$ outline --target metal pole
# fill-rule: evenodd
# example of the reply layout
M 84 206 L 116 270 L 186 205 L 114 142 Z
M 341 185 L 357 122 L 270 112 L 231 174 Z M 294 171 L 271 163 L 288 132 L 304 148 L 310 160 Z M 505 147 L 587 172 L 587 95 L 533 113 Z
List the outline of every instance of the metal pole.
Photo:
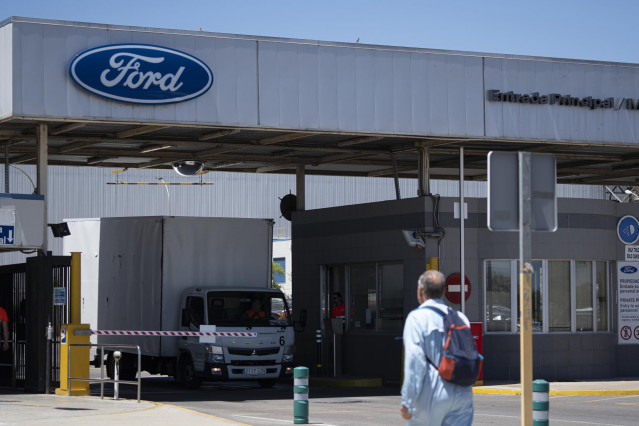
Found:
M 459 149 L 460 153 L 460 164 L 459 168 L 460 174 L 459 184 L 460 196 L 459 198 L 460 202 L 460 272 L 461 276 L 460 281 L 461 303 L 461 312 L 465 314 L 465 220 L 464 197 L 464 149 L 461 145 Z
M 9 183 L 9 169 L 10 165 L 9 160 L 9 143 L 5 143 L 5 161 L 4 166 L 5 188 L 5 193 L 9 193 L 10 189 Z
M 50 393 L 51 383 L 51 367 L 52 369 L 51 360 L 51 345 L 53 338 L 53 328 L 49 320 L 46 330 L 47 341 L 46 345 L 45 376 L 45 393 L 48 394 Z
M 521 424 L 525 426 L 532 426 L 533 422 L 532 403 L 532 377 L 533 373 L 532 360 L 532 290 L 531 280 L 532 276 L 531 252 L 531 154 L 526 152 L 518 152 L 519 168 L 519 235 L 520 269 L 519 279 L 520 289 L 520 366 L 521 388 Z
M 104 346 L 100 346 L 100 373 L 101 377 L 100 382 L 100 396 L 102 400 L 104 397 Z
M 48 236 L 48 207 L 47 209 L 48 201 L 47 193 L 48 181 L 47 175 L 48 157 L 48 125 L 40 122 L 37 126 L 37 158 L 36 162 L 37 166 L 37 193 L 44 196 L 44 200 L 43 204 L 44 208 L 43 217 L 44 215 L 43 232 L 43 241 L 41 249 L 42 254 L 46 257 L 48 244 L 47 240 Z
M 296 170 L 296 211 L 305 211 L 305 165 L 297 165 Z

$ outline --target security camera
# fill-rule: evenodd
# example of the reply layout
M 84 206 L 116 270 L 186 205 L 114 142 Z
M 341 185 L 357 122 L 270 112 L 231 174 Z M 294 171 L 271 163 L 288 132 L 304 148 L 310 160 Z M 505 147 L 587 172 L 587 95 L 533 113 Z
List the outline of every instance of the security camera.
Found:
M 203 170 L 203 163 L 199 161 L 189 160 L 182 160 L 184 161 L 179 161 L 172 164 L 173 169 L 179 174 L 183 176 L 195 176 Z
M 424 248 L 425 246 L 424 240 L 420 232 L 415 230 L 403 230 L 402 233 L 407 244 L 412 247 L 417 247 L 418 250 Z

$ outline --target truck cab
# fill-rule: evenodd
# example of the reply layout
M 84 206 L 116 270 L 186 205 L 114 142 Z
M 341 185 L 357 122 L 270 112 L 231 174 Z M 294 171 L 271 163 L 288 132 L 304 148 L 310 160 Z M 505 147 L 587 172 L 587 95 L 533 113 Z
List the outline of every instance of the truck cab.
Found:
M 261 387 L 272 387 L 279 377 L 291 377 L 293 370 L 294 334 L 292 318 L 286 298 L 280 290 L 248 287 L 193 287 L 183 290 L 180 301 L 180 331 L 252 332 L 257 333 L 256 337 L 221 336 L 209 337 L 178 337 L 178 357 L 174 376 L 185 386 L 193 388 L 199 386 L 202 381 L 225 380 L 257 380 Z

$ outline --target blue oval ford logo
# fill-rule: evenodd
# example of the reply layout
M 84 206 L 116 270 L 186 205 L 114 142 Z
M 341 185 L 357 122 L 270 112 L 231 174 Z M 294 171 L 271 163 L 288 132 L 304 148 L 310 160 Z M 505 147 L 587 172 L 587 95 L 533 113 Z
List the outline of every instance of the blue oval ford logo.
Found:
M 213 85 L 213 74 L 207 65 L 197 58 L 183 52 L 164 47 L 141 44 L 118 44 L 95 47 L 79 53 L 70 63 L 69 72 L 73 80 L 82 88 L 93 94 L 120 102 L 149 105 L 166 104 L 186 101 L 202 95 Z
M 619 269 L 622 273 L 629 274 L 636 273 L 638 269 L 636 267 L 628 265 L 625 266 Z

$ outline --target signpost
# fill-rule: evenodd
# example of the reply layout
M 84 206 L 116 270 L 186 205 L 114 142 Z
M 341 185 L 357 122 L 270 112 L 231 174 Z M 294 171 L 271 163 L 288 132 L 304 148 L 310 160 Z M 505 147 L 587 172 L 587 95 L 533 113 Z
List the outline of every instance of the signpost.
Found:
M 520 271 L 519 275 L 520 295 L 520 366 L 521 388 L 521 413 L 522 425 L 529 426 L 533 425 L 532 376 L 532 298 L 531 231 L 555 231 L 557 227 L 556 186 L 556 161 L 554 156 L 546 154 L 533 154 L 525 152 L 514 153 L 510 152 L 490 152 L 488 156 L 488 228 L 494 231 L 519 231 Z

